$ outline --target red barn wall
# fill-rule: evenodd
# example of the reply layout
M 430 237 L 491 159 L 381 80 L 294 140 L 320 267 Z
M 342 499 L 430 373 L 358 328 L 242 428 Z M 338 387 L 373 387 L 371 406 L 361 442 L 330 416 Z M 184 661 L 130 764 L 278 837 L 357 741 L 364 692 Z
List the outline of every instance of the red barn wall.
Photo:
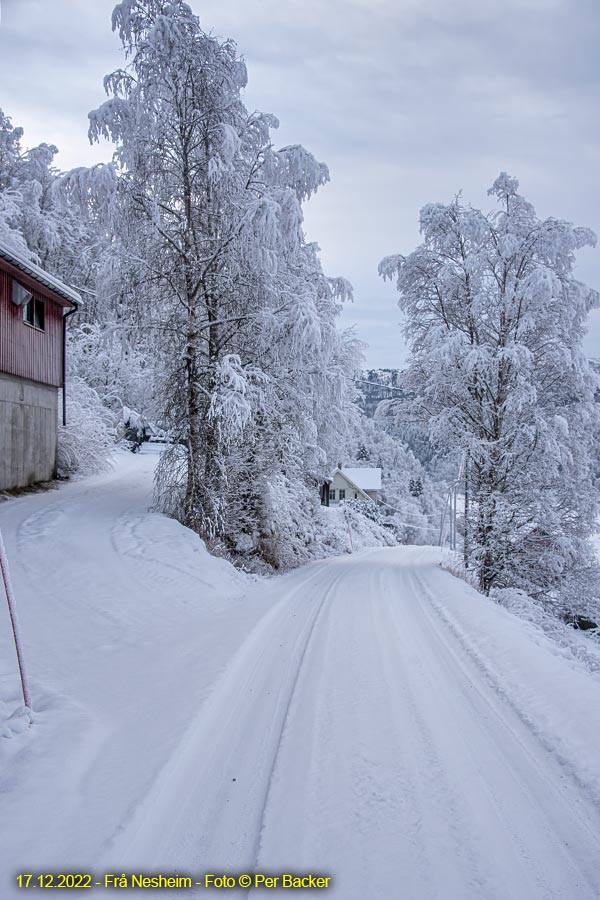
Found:
M 56 387 L 62 386 L 62 325 L 63 307 L 49 298 L 47 294 L 33 288 L 34 297 L 45 302 L 45 330 L 41 331 L 23 322 L 23 308 L 15 305 L 11 302 L 12 278 L 8 272 L 2 269 L 2 263 L 0 259 L 0 371 L 39 383 Z M 29 287 L 29 279 L 22 278 L 22 283 Z

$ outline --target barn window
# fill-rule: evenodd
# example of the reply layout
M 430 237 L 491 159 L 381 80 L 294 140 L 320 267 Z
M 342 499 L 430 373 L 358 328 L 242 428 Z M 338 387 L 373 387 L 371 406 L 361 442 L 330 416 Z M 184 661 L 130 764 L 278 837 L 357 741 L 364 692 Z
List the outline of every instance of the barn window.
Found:
M 24 322 L 43 331 L 45 327 L 44 302 L 45 301 L 33 298 L 23 307 L 23 318 Z

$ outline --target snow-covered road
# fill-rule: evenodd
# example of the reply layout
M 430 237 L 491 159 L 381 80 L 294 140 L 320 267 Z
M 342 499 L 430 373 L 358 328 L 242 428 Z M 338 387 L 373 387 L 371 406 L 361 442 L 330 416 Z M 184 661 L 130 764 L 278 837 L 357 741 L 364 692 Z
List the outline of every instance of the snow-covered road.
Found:
M 32 729 L 5 742 L 0 788 L 3 897 L 15 871 L 176 871 L 201 877 L 206 872 L 313 872 L 334 878 L 325 895 L 350 900 L 597 900 L 600 893 L 600 679 L 537 632 L 438 568 L 439 552 L 432 548 L 373 549 L 314 564 L 280 578 L 253 583 L 205 553 L 197 538 L 173 522 L 146 512 L 153 456 L 121 459 L 111 475 L 0 505 L 0 522 L 10 554 L 38 710 Z M 4 620 L 0 620 L 3 660 L 10 659 Z M 166 896 L 203 896 L 201 888 Z

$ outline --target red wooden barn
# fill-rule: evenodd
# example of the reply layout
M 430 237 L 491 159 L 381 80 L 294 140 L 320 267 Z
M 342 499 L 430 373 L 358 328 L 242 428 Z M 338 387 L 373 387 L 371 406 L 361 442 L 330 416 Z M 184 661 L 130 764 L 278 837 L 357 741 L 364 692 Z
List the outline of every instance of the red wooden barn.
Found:
M 65 370 L 65 319 L 81 304 L 81 298 L 75 291 L 13 250 L 0 243 L 0 491 L 51 479 L 55 475 L 58 419 L 58 391 L 64 386 Z

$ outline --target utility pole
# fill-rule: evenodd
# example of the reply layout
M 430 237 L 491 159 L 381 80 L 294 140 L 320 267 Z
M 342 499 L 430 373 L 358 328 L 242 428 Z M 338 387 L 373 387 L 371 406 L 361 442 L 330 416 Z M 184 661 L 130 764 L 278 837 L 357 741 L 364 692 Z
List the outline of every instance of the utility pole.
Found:
M 463 556 L 463 560 L 465 569 L 468 569 L 469 553 L 469 468 L 469 451 L 467 451 L 465 456 L 464 469 L 464 533 Z
M 440 522 L 440 531 L 439 542 L 440 546 L 444 546 L 445 527 L 446 512 L 448 512 L 449 519 L 448 524 L 448 544 L 451 550 L 456 551 L 457 547 L 457 500 L 459 488 L 462 484 L 463 474 L 467 479 L 466 468 L 466 458 L 462 459 L 457 477 L 449 489 Z M 464 503 L 468 502 L 467 496 Z M 466 540 L 466 530 L 465 532 L 465 542 Z
M 457 489 L 456 484 L 454 484 L 451 491 L 450 506 L 451 517 L 450 524 L 450 545 L 452 550 L 456 551 L 457 515 Z

